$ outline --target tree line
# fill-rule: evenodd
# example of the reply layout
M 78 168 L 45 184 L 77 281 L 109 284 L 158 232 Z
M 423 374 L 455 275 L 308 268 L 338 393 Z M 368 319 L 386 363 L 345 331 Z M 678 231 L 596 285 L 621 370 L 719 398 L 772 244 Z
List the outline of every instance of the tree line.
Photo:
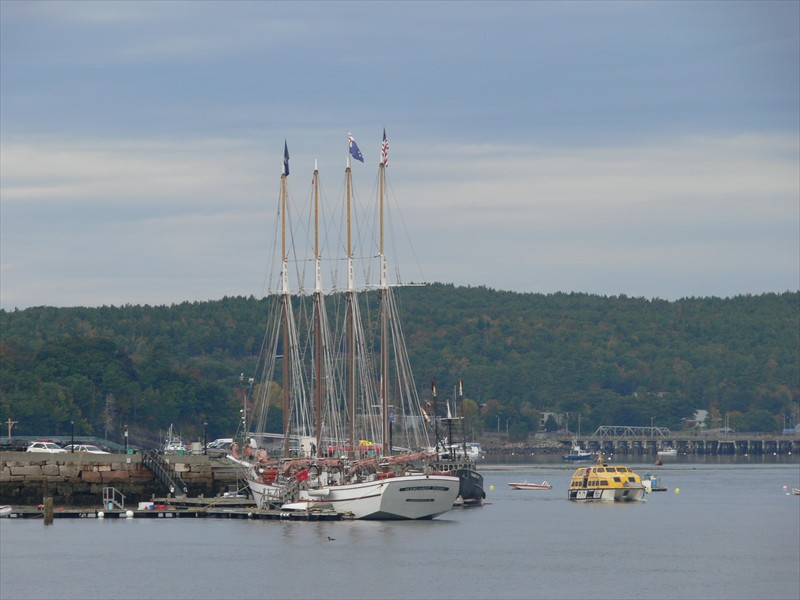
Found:
M 583 433 L 604 425 L 685 427 L 699 408 L 709 412 L 707 427 L 726 425 L 739 431 L 776 432 L 797 421 L 800 404 L 800 291 L 719 298 L 687 298 L 675 301 L 575 293 L 537 294 L 438 284 L 397 288 L 411 363 L 423 398 L 429 395 L 430 382 L 436 380 L 442 405 L 461 378 L 465 396 L 457 408 L 472 435 L 499 430 L 520 441 L 542 428 L 576 427 L 579 414 Z M 14 435 L 98 435 L 117 441 L 127 425 L 133 442 L 155 443 L 171 423 L 190 439 L 231 435 L 239 426 L 244 378 L 253 376 L 267 322 L 269 298 L 228 297 L 215 301 L 179 303 L 168 306 L 39 307 L 0 312 L 0 422 L 15 421 Z M 280 410 L 271 417 L 280 424 Z M 340 300 L 332 297 L 332 311 Z

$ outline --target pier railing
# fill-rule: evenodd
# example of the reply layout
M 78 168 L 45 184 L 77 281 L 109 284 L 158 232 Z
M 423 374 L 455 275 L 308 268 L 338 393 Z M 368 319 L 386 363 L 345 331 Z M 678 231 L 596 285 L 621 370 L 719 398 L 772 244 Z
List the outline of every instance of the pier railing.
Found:
M 143 457 L 142 464 L 152 471 L 157 478 L 164 484 L 175 497 L 185 497 L 188 493 L 188 487 L 179 474 L 175 471 L 174 466 L 169 463 L 164 457 L 153 450 L 148 450 L 143 453 Z
M 114 487 L 103 487 L 103 508 L 108 507 L 109 509 L 114 505 L 123 510 L 125 506 L 125 495 L 120 492 Z

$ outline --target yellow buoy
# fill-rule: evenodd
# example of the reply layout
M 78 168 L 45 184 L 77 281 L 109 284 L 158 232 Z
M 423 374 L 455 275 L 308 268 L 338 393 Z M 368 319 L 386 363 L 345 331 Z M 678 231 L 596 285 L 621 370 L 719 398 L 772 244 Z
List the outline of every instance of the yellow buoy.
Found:
M 674 490 L 675 495 L 676 494 L 680 494 L 680 488 L 676 487 Z
M 494 491 L 494 485 L 490 485 L 490 491 Z

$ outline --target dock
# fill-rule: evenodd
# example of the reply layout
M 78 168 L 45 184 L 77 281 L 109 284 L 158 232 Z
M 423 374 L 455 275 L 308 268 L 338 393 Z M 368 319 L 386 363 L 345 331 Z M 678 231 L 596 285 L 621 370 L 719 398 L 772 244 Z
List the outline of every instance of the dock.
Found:
M 352 514 L 336 512 L 331 510 L 284 511 L 277 509 L 259 509 L 254 506 L 246 507 L 228 507 L 224 506 L 212 507 L 185 507 L 156 505 L 160 508 L 148 509 L 139 509 L 68 507 L 56 507 L 52 512 L 52 519 L 142 519 L 215 518 L 261 520 L 304 521 L 335 521 L 352 520 Z M 11 507 L 11 512 L 4 518 L 13 519 L 45 519 L 45 512 L 41 507 L 31 506 Z

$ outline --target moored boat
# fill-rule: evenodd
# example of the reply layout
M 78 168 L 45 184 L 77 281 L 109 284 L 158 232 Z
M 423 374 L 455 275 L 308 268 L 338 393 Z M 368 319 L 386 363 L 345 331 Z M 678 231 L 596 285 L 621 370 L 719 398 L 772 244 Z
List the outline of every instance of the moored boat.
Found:
M 476 462 L 480 456 L 480 445 L 475 443 L 467 444 L 463 439 L 463 418 L 451 413 L 449 401 L 447 405 L 447 416 L 443 418 L 437 417 L 438 406 L 436 384 L 432 381 L 432 397 L 435 426 L 436 447 L 435 448 L 436 460 L 431 463 L 435 472 L 459 477 L 459 492 L 455 503 L 460 506 L 480 506 L 486 497 L 484 486 L 484 478 L 477 470 Z M 463 387 L 462 382 L 459 378 L 457 399 L 453 398 L 457 407 L 457 400 L 463 400 Z M 440 439 L 438 424 L 441 420 L 447 438 Z M 456 437 L 459 433 L 462 438 L 461 442 L 456 441 Z
M 535 483 L 530 483 L 526 481 L 520 482 L 511 482 L 507 484 L 514 489 L 525 490 L 548 490 L 552 489 L 552 485 L 545 481 L 539 484 Z
M 573 445 L 570 453 L 562 456 L 563 460 L 572 461 L 585 461 L 592 460 L 596 459 L 598 455 L 596 453 L 583 449 L 576 441 Z
M 336 512 L 352 514 L 356 519 L 432 519 L 451 509 L 459 493 L 460 478 L 453 474 L 436 472 L 436 453 L 419 451 L 431 445 L 406 349 L 384 251 L 383 209 L 388 142 L 384 131 L 379 176 L 379 237 L 377 257 L 362 249 L 356 254 L 351 235 L 351 158 L 364 163 L 363 157 L 349 132 L 347 167 L 345 172 L 346 242 L 338 246 L 346 250 L 346 281 L 336 282 L 337 267 L 332 274 L 330 288 L 343 296 L 343 307 L 336 320 L 329 320 L 321 271 L 323 250 L 319 242 L 319 175 L 315 164 L 313 180 L 313 237 L 306 248 L 313 249 L 313 279 L 303 284 L 304 269 L 292 274 L 300 280 L 295 291 L 290 290 L 289 258 L 299 252 L 296 246 L 291 252 L 286 241 L 297 242 L 288 219 L 287 178 L 289 174 L 289 153 L 285 143 L 279 202 L 280 235 L 277 284 L 269 294 L 272 311 L 257 372 L 261 373 L 253 409 L 248 411 L 248 390 L 243 393 L 242 421 L 246 429 L 245 437 L 257 440 L 249 455 L 230 457 L 247 470 L 246 479 L 258 506 L 306 511 L 309 506 L 332 506 Z M 355 285 L 356 261 L 377 259 L 378 284 Z M 280 459 L 269 458 L 270 439 L 281 439 Z M 377 318 L 368 324 L 361 314 L 361 306 L 376 307 L 366 314 Z M 281 408 L 280 419 L 272 419 L 269 409 Z M 311 307 L 305 304 L 310 289 Z
M 657 455 L 660 456 L 676 456 L 677 454 L 677 449 L 673 447 L 670 446 L 666 446 L 660 450 L 657 451 Z
M 595 465 L 578 468 L 572 475 L 568 492 L 568 499 L 575 501 L 596 501 L 619 502 L 639 501 L 643 499 L 647 490 L 642 482 L 641 477 L 628 467 L 621 465 L 608 465 L 600 454 Z
M 11 513 L 13 509 L 11 505 L 0 505 L 0 517 L 6 517 L 11 514 Z
M 642 477 L 642 484 L 644 485 L 648 492 L 654 492 L 667 491 L 666 487 L 662 485 L 660 478 L 652 475 L 648 473 Z

